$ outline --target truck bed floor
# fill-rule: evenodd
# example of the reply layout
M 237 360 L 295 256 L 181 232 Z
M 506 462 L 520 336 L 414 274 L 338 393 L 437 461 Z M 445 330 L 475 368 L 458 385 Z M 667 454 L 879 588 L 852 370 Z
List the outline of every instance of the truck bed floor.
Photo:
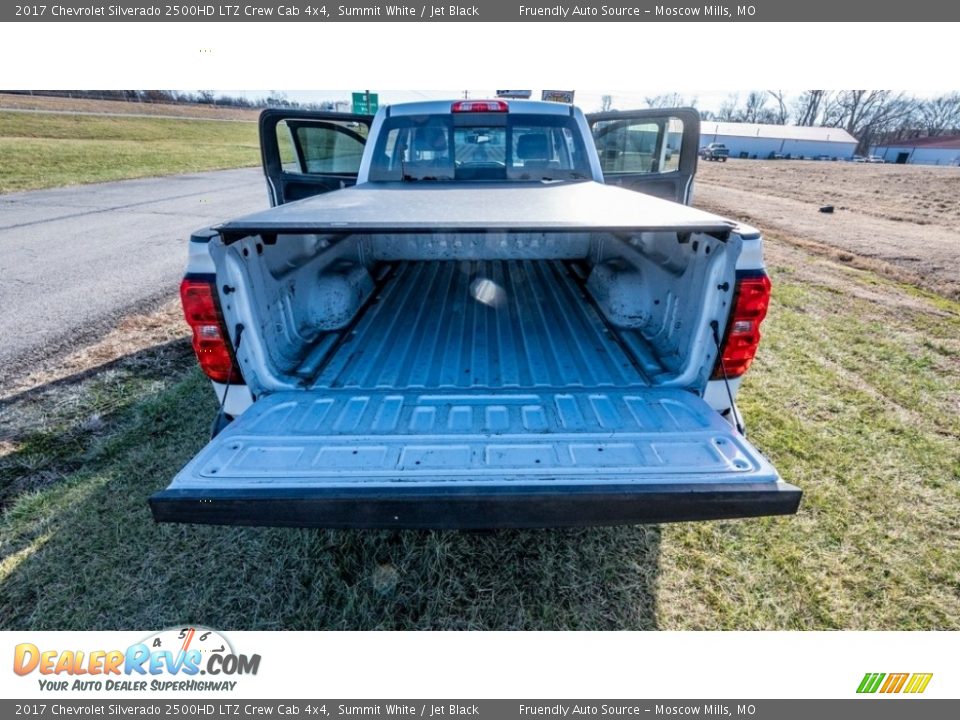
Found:
M 560 261 L 495 260 L 489 261 L 406 262 L 398 264 L 360 318 L 319 365 L 311 384 L 313 388 L 402 389 L 425 388 L 437 389 L 558 388 L 634 387 L 650 385 L 648 378 L 662 369 L 638 332 L 613 329 L 586 296 L 568 266 Z

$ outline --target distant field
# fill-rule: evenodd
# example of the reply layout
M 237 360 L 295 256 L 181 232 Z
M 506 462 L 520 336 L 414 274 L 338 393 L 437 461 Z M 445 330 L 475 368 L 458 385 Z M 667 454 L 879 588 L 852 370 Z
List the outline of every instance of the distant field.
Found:
M 194 117 L 200 119 L 242 120 L 255 121 L 258 117 L 261 110 L 201 105 L 162 104 L 57 97 L 23 95 L 6 93 L 0 93 L 0 110 L 7 108 L 54 111 L 136 114 L 176 117 Z
M 800 247 L 956 299 L 960 297 L 960 167 L 863 164 L 838 162 L 732 160 L 726 163 L 700 163 L 695 188 L 695 205 L 757 225 Z M 833 205 L 834 213 L 820 213 L 821 206 Z
M 955 225 L 960 219 L 960 168 L 916 165 L 870 164 L 841 162 L 732 160 L 726 163 L 703 162 L 698 165 L 697 179 L 699 183 L 716 184 L 819 204 L 833 204 L 843 209 L 893 221 L 920 224 Z
M 7 112 L 0 111 L 0 193 L 77 184 L 257 165 L 260 161 L 257 125 L 252 122 L 228 122 L 205 120 Z

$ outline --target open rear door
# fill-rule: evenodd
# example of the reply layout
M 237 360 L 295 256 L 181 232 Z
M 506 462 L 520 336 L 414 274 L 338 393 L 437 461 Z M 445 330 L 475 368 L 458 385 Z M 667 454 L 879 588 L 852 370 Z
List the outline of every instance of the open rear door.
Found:
M 259 124 L 262 160 L 272 206 L 278 205 L 353 185 L 356 181 L 362 156 L 373 116 L 339 113 L 281 109 L 267 109 L 261 114 Z
M 599 156 L 606 183 L 620 186 L 684 204 L 689 203 L 693 177 L 696 171 L 700 130 L 699 112 L 692 108 L 658 108 L 640 110 L 603 112 L 587 115 Z

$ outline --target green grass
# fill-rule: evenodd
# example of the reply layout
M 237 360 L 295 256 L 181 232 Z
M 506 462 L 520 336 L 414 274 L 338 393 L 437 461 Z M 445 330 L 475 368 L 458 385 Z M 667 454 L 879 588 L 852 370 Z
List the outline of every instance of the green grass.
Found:
M 0 112 L 0 193 L 112 180 L 258 165 L 260 161 L 257 123 L 160 118 Z
M 220 528 L 153 524 L 145 502 L 203 444 L 215 407 L 207 383 L 194 368 L 186 343 L 152 349 L 79 383 L 47 387 L 0 408 L 0 426 L 17 428 L 1 466 L 0 501 L 7 507 L 0 524 L 0 627 L 27 629 L 128 629 L 194 622 L 225 629 L 396 628 L 959 629 L 960 620 L 960 305 L 939 299 L 934 302 L 869 273 L 836 268 L 822 282 L 800 279 L 791 266 L 773 267 L 775 295 L 760 354 L 740 396 L 752 440 L 806 496 L 795 517 L 602 529 L 479 533 L 367 532 Z

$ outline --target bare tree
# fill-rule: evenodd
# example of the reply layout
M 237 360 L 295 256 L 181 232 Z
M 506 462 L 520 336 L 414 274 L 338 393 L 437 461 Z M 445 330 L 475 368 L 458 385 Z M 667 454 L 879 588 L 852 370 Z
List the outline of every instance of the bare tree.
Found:
M 928 136 L 937 136 L 954 133 L 960 131 L 960 92 L 952 92 L 920 103 L 918 110 L 918 127 Z
M 748 93 L 743 109 L 740 114 L 740 122 L 753 123 L 758 123 L 769 122 L 772 118 L 769 110 L 765 107 L 767 99 L 766 94 L 762 91 L 752 91 Z
M 877 138 L 897 135 L 905 132 L 913 122 L 919 106 L 915 98 L 888 90 L 848 90 L 838 92 L 825 106 L 823 116 L 824 124 L 845 129 L 859 140 L 858 150 L 865 151 Z
M 780 115 L 766 106 L 767 96 L 765 91 L 750 91 L 741 104 L 739 93 L 730 94 L 722 104 L 719 111 L 713 116 L 716 120 L 728 122 L 753 123 L 778 123 Z
M 715 116 L 715 120 L 726 122 L 734 122 L 738 121 L 738 115 L 739 95 L 736 93 L 731 93 L 723 102 Z
M 291 107 L 292 105 L 287 96 L 286 92 L 283 91 L 271 90 L 265 101 L 268 107 Z
M 805 90 L 794 103 L 794 121 L 796 125 L 805 126 L 812 126 L 821 124 L 824 105 L 829 102 L 832 92 L 825 90 Z
M 601 96 L 601 112 L 606 112 L 611 110 L 613 106 L 613 95 L 606 94 Z
M 689 98 L 679 93 L 668 93 L 645 97 L 645 104 L 650 108 L 696 107 L 698 99 L 695 95 Z
M 784 91 L 780 90 L 766 90 L 767 94 L 774 99 L 776 103 L 776 107 L 773 111 L 775 124 L 783 125 L 787 124 L 790 116 Z

